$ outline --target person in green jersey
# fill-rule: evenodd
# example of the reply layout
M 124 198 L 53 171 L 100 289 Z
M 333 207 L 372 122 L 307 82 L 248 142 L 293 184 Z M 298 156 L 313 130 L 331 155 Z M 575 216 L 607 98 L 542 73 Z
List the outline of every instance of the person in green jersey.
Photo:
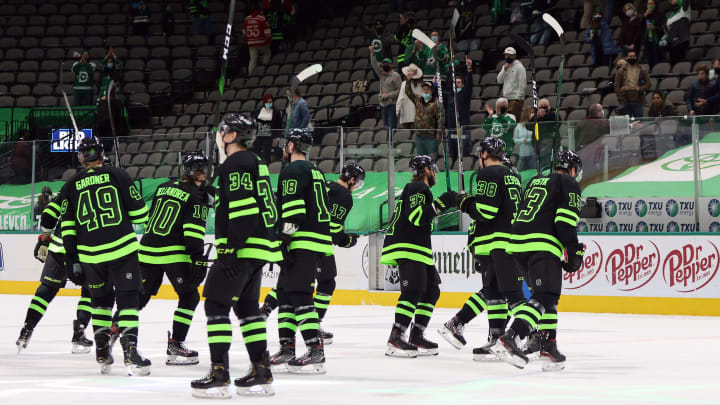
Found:
M 73 99 L 75 107 L 76 106 L 94 105 L 93 94 L 94 89 L 93 78 L 96 69 L 95 63 L 89 61 L 89 53 L 86 51 L 82 51 L 80 60 L 74 63 L 71 69 L 74 75 L 73 92 Z

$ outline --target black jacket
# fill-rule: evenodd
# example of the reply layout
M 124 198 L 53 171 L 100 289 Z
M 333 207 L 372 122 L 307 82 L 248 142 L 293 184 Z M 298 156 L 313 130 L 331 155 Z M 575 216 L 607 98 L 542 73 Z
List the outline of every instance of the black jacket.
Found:
M 255 116 L 258 123 L 258 136 L 267 136 L 265 131 L 269 129 L 272 133 L 272 137 L 281 137 L 285 135 L 283 131 L 285 127 L 284 122 L 283 116 L 283 112 L 273 106 L 273 112 L 272 117 L 270 121 L 264 121 L 259 118 L 260 113 L 264 107 L 263 105 L 257 112 Z
M 459 121 L 461 126 L 471 125 L 470 116 L 470 107 L 473 89 L 473 79 L 472 72 L 466 72 L 464 76 L 464 88 L 457 95 Z M 448 87 L 449 91 L 444 91 L 445 120 L 447 129 L 456 129 L 454 98 L 452 92 L 452 83 Z

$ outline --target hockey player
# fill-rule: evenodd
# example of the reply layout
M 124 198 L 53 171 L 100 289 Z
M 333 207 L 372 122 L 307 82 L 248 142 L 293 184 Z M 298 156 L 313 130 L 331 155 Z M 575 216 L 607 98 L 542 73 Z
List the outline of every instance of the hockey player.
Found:
M 438 355 L 438 345 L 424 338 L 424 332 L 429 322 L 440 292 L 438 285 L 441 281 L 434 264 L 431 243 L 432 221 L 438 212 L 454 206 L 457 193 L 448 191 L 434 200 L 430 188 L 435 184 L 438 170 L 431 157 L 424 155 L 417 155 L 410 160 L 410 168 L 415 172 L 411 182 L 406 185 L 397 204 L 389 227 L 386 234 L 380 263 L 399 267 L 401 293 L 395 311 L 395 319 L 387 345 L 386 356 L 415 358 L 419 355 Z M 404 336 L 410 326 L 409 341 Z M 414 325 L 409 326 L 414 318 Z
M 144 286 L 140 302 L 140 310 L 144 308 L 152 296 L 157 294 L 162 283 L 163 275 L 166 274 L 179 298 L 173 319 L 172 335 L 169 331 L 166 365 L 189 365 L 198 363 L 198 353 L 186 347 L 185 342 L 195 309 L 200 299 L 198 287 L 207 274 L 207 258 L 204 252 L 204 239 L 209 205 L 214 199 L 214 191 L 205 190 L 208 173 L 208 158 L 200 152 L 194 152 L 185 156 L 183 163 L 183 176 L 181 180 L 171 180 L 159 186 L 156 191 L 150 212 L 150 217 L 141 241 L 139 257 Z
M 278 180 L 278 199 L 280 207 L 280 217 L 277 230 L 278 237 L 283 241 L 284 259 L 279 278 L 277 294 L 280 311 L 278 318 L 281 349 L 271 359 L 273 366 L 280 369 L 284 364 L 291 373 L 325 373 L 325 360 L 323 344 L 318 335 L 319 319 L 318 314 L 313 304 L 313 293 L 315 289 L 315 274 L 321 257 L 333 255 L 332 238 L 330 232 L 331 214 L 329 208 L 327 191 L 324 176 L 306 157 L 312 145 L 312 133 L 303 129 L 291 129 L 287 136 L 283 151 L 284 159 L 290 163 L 281 171 Z M 295 335 L 298 328 L 309 350 L 301 357 L 295 359 Z
M 258 156 L 249 150 L 256 135 L 257 125 L 253 117 L 245 114 L 228 114 L 219 128 L 218 145 L 222 155 L 227 156 L 217 170 L 217 181 L 218 185 L 215 222 L 217 259 L 210 269 L 204 289 L 207 329 L 211 360 L 210 370 L 207 377 L 192 381 L 193 397 L 226 398 L 230 396 L 227 388 L 230 383 L 228 354 L 232 340 L 232 326 L 229 316 L 231 306 L 240 321 L 240 326 L 252 366 L 248 375 L 234 381 L 237 393 L 241 395 L 272 395 L 272 377 L 267 349 L 266 325 L 258 305 L 263 267 L 267 262 L 279 262 L 282 258 L 278 243 L 270 241 L 270 234 L 277 220 L 277 210 L 271 188 L 268 166 Z
M 151 362 L 137 351 L 139 294 L 141 282 L 138 265 L 138 253 L 139 245 L 132 223 L 141 224 L 146 223 L 148 211 L 141 195 L 127 174 L 119 169 L 103 165 L 103 145 L 94 137 L 82 139 L 78 148 L 78 159 L 85 168 L 67 182 L 67 208 L 64 213 L 61 226 L 68 267 L 76 274 L 83 274 L 87 282 L 92 299 L 93 313 L 93 328 L 95 333 L 96 359 L 101 366 L 102 374 L 109 373 L 113 360 L 109 343 L 113 301 L 115 297 L 119 313 L 120 340 L 124 353 L 124 359 L 130 375 L 149 375 Z
M 64 288 L 68 278 L 77 285 L 82 287 L 81 296 L 76 311 L 77 319 L 73 321 L 72 353 L 89 353 L 93 343 L 85 337 L 85 328 L 90 322 L 92 311 L 90 295 L 87 286 L 84 282 L 81 274 L 77 275 L 66 271 L 65 262 L 65 250 L 63 246 L 60 229 L 63 207 L 67 205 L 66 196 L 67 188 L 65 185 L 56 198 L 43 210 L 40 222 L 43 233 L 39 236 L 34 252 L 34 257 L 44 264 L 39 285 L 29 306 L 24 324 L 17 341 L 18 353 L 27 347 L 34 329 L 43 316 L 49 304 L 57 294 L 60 288 Z M 54 229 L 54 237 L 50 235 Z
M 513 254 L 522 270 L 526 271 L 528 284 L 532 286 L 532 297 L 516 309 L 513 323 L 499 339 L 492 350 L 503 360 L 519 368 L 524 368 L 529 359 L 516 344 L 515 337 L 526 338 L 535 328 L 539 329 L 541 336 L 540 356 L 546 361 L 543 371 L 559 370 L 564 368 L 565 356 L 558 351 L 556 342 L 557 308 L 562 286 L 562 270 L 574 272 L 580 269 L 584 253 L 584 246 L 578 242 L 576 227 L 581 206 L 581 191 L 576 179 L 582 171 L 582 161 L 573 151 L 562 151 L 557 154 L 554 173 L 533 178 L 527 186 L 524 197 L 512 228 L 511 242 L 507 247 L 507 251 Z M 567 262 L 561 262 L 563 251 L 567 251 Z
M 488 314 L 489 333 L 487 344 L 473 350 L 474 359 L 480 361 L 498 359 L 490 350 L 499 336 L 504 333 L 509 310 L 525 301 L 522 291 L 522 278 L 510 255 L 505 252 L 509 239 L 512 223 L 521 198 L 521 183 L 519 177 L 504 164 L 506 144 L 500 138 L 486 137 L 480 142 L 479 151 L 480 169 L 477 176 L 477 190 L 474 196 L 467 195 L 459 198 L 458 207 L 473 219 L 469 234 L 468 248 L 473 255 L 476 268 L 482 275 L 482 289 L 468 298 L 461 310 L 438 331 L 453 346 L 460 349 L 466 342 L 463 336 L 463 329 L 466 324 L 485 310 Z
M 364 182 L 365 172 L 363 168 L 353 161 L 343 167 L 339 178 L 336 182 L 326 181 L 331 214 L 330 231 L 334 245 L 345 248 L 353 247 L 357 243 L 358 235 L 344 232 L 344 223 L 353 205 L 352 191 L 361 188 Z M 335 255 L 321 257 L 315 277 L 317 282 L 314 298 L 314 305 L 321 323 L 327 311 L 336 285 L 335 280 L 337 273 Z M 277 306 L 277 288 L 273 288 L 266 296 L 261 311 L 267 317 Z M 332 344 L 333 334 L 326 331 L 319 326 L 319 333 L 324 345 Z

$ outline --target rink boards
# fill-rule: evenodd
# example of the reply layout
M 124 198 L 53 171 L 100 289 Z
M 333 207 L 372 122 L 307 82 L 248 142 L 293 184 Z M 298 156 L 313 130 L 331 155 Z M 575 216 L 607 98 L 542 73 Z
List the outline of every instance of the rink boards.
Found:
M 563 296 L 560 301 L 560 310 L 568 312 L 597 312 L 655 314 L 720 315 L 720 238 L 719 234 L 582 234 L 579 239 L 586 244 L 586 254 L 582 269 L 575 273 L 563 273 Z M 397 271 L 381 266 L 369 246 L 370 237 L 362 236 L 355 247 L 349 249 L 335 248 L 338 271 L 337 289 L 331 303 L 342 305 L 360 305 L 364 304 L 395 305 L 398 295 L 397 288 Z M 437 267 L 442 279 L 442 293 L 437 305 L 441 307 L 460 307 L 468 296 L 482 287 L 480 274 L 473 269 L 471 256 L 465 250 L 466 234 L 452 233 L 433 235 L 433 251 Z M 0 294 L 33 294 L 38 284 L 42 266 L 32 255 L 37 236 L 33 234 L 0 234 Z M 275 284 L 279 268 L 266 266 L 263 281 L 263 295 Z M 159 294 L 160 298 L 175 298 L 172 288 L 166 280 Z M 60 295 L 79 295 L 79 289 L 69 282 L 66 290 L 61 291 Z M 205 242 L 212 243 L 214 236 L 208 235 Z M 385 288 L 381 292 L 374 288 Z

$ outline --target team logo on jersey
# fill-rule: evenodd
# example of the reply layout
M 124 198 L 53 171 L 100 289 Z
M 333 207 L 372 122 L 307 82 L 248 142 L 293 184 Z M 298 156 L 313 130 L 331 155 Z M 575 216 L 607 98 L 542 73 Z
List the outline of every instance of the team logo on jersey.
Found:
M 618 232 L 618 226 L 615 222 L 611 221 L 607 223 L 605 227 L 605 232 Z
M 681 293 L 686 293 L 696 291 L 708 285 L 715 276 L 720 266 L 720 251 L 716 245 L 708 240 L 704 240 L 698 239 L 698 240 L 668 252 L 663 263 L 663 277 L 667 285 L 674 290 Z
M 674 221 L 672 221 L 668 223 L 666 227 L 666 232 L 676 233 L 680 231 L 680 227 L 678 223 Z
M 720 223 L 716 222 L 712 222 L 709 227 L 709 232 L 716 232 L 720 233 Z
M 564 284 L 563 288 L 568 289 L 578 289 L 590 283 L 599 273 L 603 264 L 603 252 L 600 246 L 597 242 L 593 241 L 590 242 L 580 241 L 585 243 L 586 250 L 583 258 L 582 267 L 577 271 L 573 273 L 563 272 L 563 276 Z
M 652 280 L 659 268 L 660 262 L 660 255 L 659 248 L 653 242 L 646 240 L 641 240 L 637 243 L 629 243 L 622 247 L 613 250 L 608 255 L 604 270 L 606 279 L 613 287 L 623 291 L 631 291 L 642 287 Z
M 612 200 L 607 200 L 604 205 L 604 209 L 607 216 L 609 217 L 613 217 L 617 215 L 617 210 L 618 210 L 616 202 Z
M 667 201 L 665 209 L 666 209 L 666 213 L 671 217 L 676 217 L 679 212 L 679 205 L 677 201 L 673 199 L 671 199 Z
M 720 216 L 720 200 L 714 198 L 709 201 L 708 206 L 708 210 L 709 214 L 713 217 L 717 217 Z
M 635 232 L 648 232 L 649 230 L 648 224 L 646 223 L 647 222 L 641 221 L 637 223 L 635 227 Z
M 127 273 L 126 274 L 126 279 L 131 280 L 133 279 L 133 274 L 129 272 Z
M 643 217 L 647 215 L 648 211 L 648 204 L 643 200 L 639 200 L 635 202 L 635 207 L 634 207 L 636 215 L 640 216 L 638 217 Z

